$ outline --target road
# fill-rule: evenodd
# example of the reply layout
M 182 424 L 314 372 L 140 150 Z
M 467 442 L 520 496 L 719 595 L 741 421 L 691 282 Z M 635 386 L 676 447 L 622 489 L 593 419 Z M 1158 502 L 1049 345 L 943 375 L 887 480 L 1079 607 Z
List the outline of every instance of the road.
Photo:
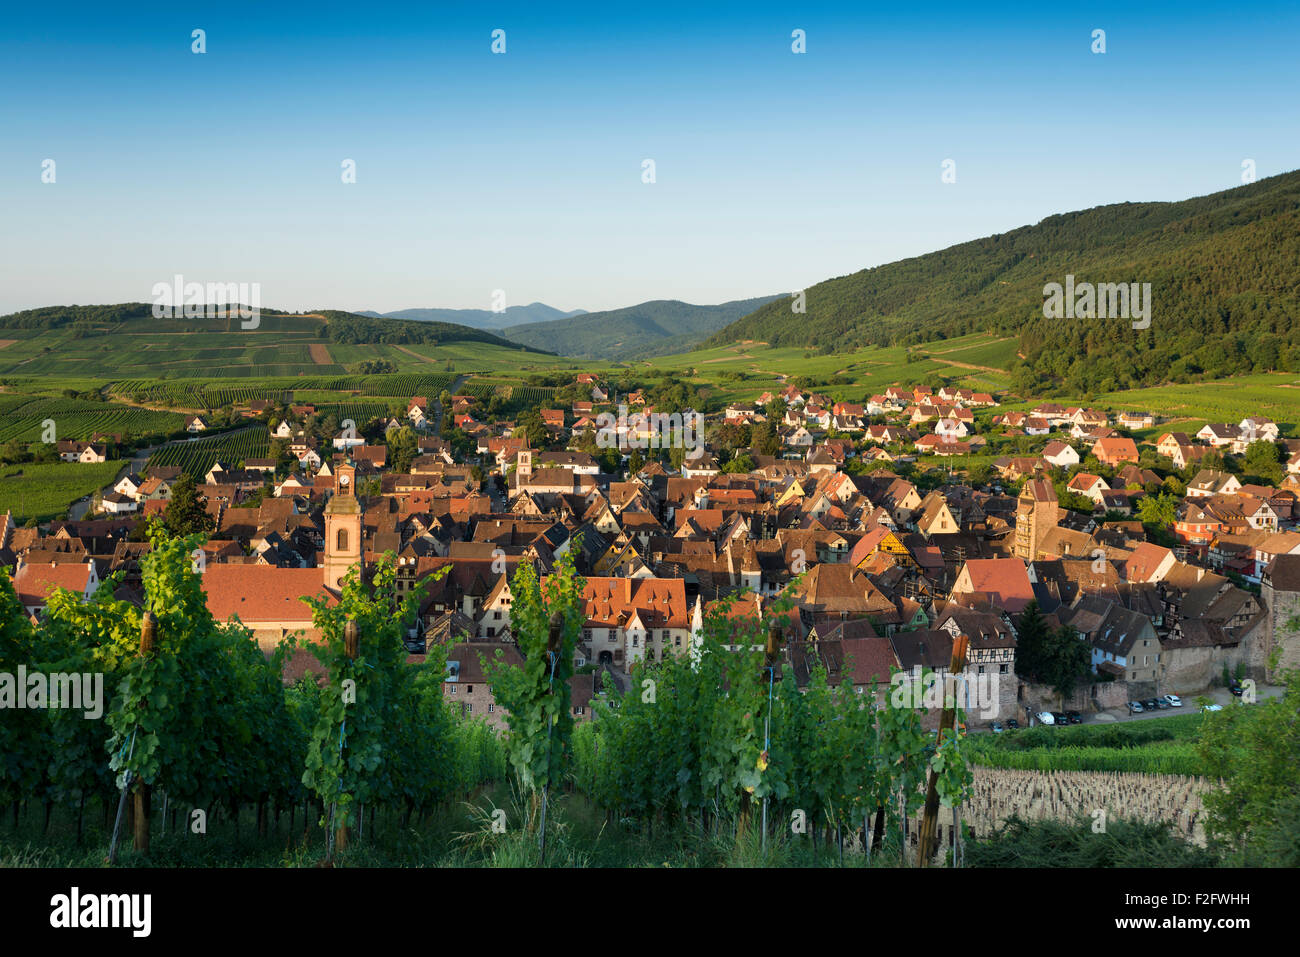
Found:
M 126 465 L 106 488 L 110 491 L 125 474 L 142 473 L 150 457 L 160 449 L 169 446 L 186 444 L 217 435 L 233 436 L 257 426 L 241 427 L 224 432 L 217 432 L 192 436 L 180 439 L 171 440 L 134 452 Z M 86 496 L 69 505 L 69 518 L 74 522 L 86 516 L 93 501 L 93 496 Z
M 438 397 L 434 397 L 432 401 L 435 409 L 434 428 L 434 435 L 442 435 L 442 419 L 444 414 L 444 410 Z M 455 395 L 464 383 L 467 377 L 461 374 L 451 383 L 447 390 L 451 395 Z
M 1186 694 L 1180 695 L 1184 707 L 1136 714 L 1130 714 L 1126 709 L 1112 709 L 1096 713 L 1083 713 L 1084 724 L 1096 724 L 1150 720 L 1182 713 L 1199 711 L 1198 699 L 1203 697 L 1226 708 L 1234 704 L 1238 700 L 1225 688 L 1215 688 L 1200 694 Z M 1256 693 L 1259 700 L 1283 696 L 1285 689 L 1281 686 L 1262 685 L 1257 687 Z M 1041 705 L 1035 709 L 1035 713 L 1044 710 L 1053 711 L 1057 710 L 1056 705 Z M 1024 726 L 1025 716 L 1023 712 L 1015 716 Z

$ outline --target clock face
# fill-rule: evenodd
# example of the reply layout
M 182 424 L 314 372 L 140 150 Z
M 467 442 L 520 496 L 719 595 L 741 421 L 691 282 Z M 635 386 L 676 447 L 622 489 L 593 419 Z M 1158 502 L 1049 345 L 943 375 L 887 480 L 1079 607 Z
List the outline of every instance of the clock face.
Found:
M 341 485 L 346 486 L 349 482 L 349 478 L 346 474 L 340 477 L 339 481 Z

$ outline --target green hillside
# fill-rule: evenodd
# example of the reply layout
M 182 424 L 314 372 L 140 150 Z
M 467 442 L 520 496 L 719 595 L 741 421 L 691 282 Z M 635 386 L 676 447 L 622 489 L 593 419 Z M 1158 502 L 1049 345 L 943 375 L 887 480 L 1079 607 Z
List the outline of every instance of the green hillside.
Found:
M 713 332 L 776 298 L 768 296 L 713 305 L 694 305 L 675 300 L 656 300 L 629 307 L 550 321 L 513 326 L 501 333 L 511 341 L 580 358 L 623 360 L 663 355 L 687 350 Z
M 263 308 L 256 328 L 246 329 L 238 317 L 154 319 L 150 303 L 48 307 L 0 316 L 0 376 L 109 379 L 113 378 L 264 377 L 361 372 L 431 371 L 430 363 L 441 363 L 446 371 L 474 371 L 535 360 L 548 364 L 553 355 L 484 331 L 455 324 L 372 318 L 332 309 L 294 315 Z M 472 348 L 482 362 L 463 361 L 462 350 Z
M 1292 172 L 1210 195 L 1173 203 L 1126 203 L 1052 216 L 1034 225 L 819 283 L 806 291 L 806 314 L 794 314 L 790 297 L 776 299 L 719 331 L 702 345 L 706 348 L 749 340 L 830 353 L 848 352 L 866 345 L 912 345 L 979 332 L 1014 340 L 1020 357 L 1007 363 L 1017 391 L 1089 393 L 1243 373 L 1300 369 L 1300 172 Z M 1045 283 L 1064 283 L 1067 274 L 1088 283 L 1151 283 L 1151 327 L 1139 330 L 1123 319 L 1045 319 L 1043 312 Z

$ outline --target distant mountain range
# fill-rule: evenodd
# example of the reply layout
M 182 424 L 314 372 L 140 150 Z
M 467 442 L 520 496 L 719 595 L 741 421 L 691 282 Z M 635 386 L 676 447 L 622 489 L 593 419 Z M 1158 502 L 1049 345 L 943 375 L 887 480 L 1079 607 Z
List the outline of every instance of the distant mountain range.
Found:
M 580 358 L 611 360 L 635 359 L 686 351 L 719 329 L 773 300 L 774 295 L 711 305 L 695 305 L 675 300 L 657 300 L 619 309 L 515 326 L 503 330 L 499 333 L 513 342 Z
M 1013 389 L 1026 395 L 1054 388 L 1081 394 L 1254 371 L 1300 369 L 1300 172 L 1292 172 L 1180 202 L 1123 203 L 1051 216 L 1036 224 L 809 286 L 804 313 L 787 294 L 714 333 L 704 348 L 752 340 L 839 354 L 870 344 L 912 345 L 981 331 L 1016 339 L 1020 360 L 1012 365 Z M 1124 285 L 1150 288 L 1150 319 L 1093 318 L 1081 307 L 1050 318 L 1044 309 L 1047 284 L 1081 289 L 1102 284 Z
M 500 312 L 472 309 L 414 308 L 384 313 L 363 311 L 356 314 L 370 317 L 453 323 L 474 328 L 494 331 L 518 325 L 564 319 L 585 314 L 585 310 L 562 311 L 540 302 L 536 302 L 523 306 L 511 306 Z

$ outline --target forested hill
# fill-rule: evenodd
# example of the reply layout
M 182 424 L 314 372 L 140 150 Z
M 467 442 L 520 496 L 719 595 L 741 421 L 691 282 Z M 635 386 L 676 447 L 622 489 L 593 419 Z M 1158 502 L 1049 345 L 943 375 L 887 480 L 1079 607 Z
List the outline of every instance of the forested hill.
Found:
M 544 352 L 539 349 L 506 340 L 490 332 L 452 323 L 392 319 L 359 315 L 344 311 L 325 309 L 294 313 L 263 307 L 259 312 L 264 322 L 259 328 L 268 332 L 272 331 L 271 319 L 276 319 L 275 328 L 282 329 L 288 324 L 310 325 L 329 341 L 345 344 L 377 343 L 402 344 L 465 342 L 481 342 L 517 351 Z M 152 314 L 152 303 L 103 304 L 41 307 L 0 316 L 0 329 L 52 330 L 67 329 L 74 333 L 102 335 L 121 325 L 137 322 L 157 323 Z M 161 321 L 190 327 L 196 332 L 213 332 L 214 319 L 196 318 Z
M 776 297 L 768 296 L 713 305 L 695 305 L 676 300 L 655 300 L 629 307 L 510 327 L 501 333 L 508 339 L 535 347 L 552 349 L 564 355 L 598 359 L 622 359 L 643 358 L 685 351 L 718 329 Z
M 747 340 L 840 353 L 867 344 L 907 345 L 982 331 L 1019 338 L 1021 359 L 1013 368 L 1016 391 L 1037 392 L 1055 386 L 1079 393 L 1259 370 L 1300 368 L 1300 172 L 1295 171 L 1206 196 L 1173 203 L 1126 203 L 1052 216 L 1037 224 L 819 283 L 806 291 L 806 314 L 793 314 L 791 297 L 785 295 L 722 329 L 702 345 L 709 347 Z M 1151 327 L 1137 330 L 1124 319 L 1044 319 L 1044 284 L 1064 282 L 1068 273 L 1081 283 L 1151 283 Z

